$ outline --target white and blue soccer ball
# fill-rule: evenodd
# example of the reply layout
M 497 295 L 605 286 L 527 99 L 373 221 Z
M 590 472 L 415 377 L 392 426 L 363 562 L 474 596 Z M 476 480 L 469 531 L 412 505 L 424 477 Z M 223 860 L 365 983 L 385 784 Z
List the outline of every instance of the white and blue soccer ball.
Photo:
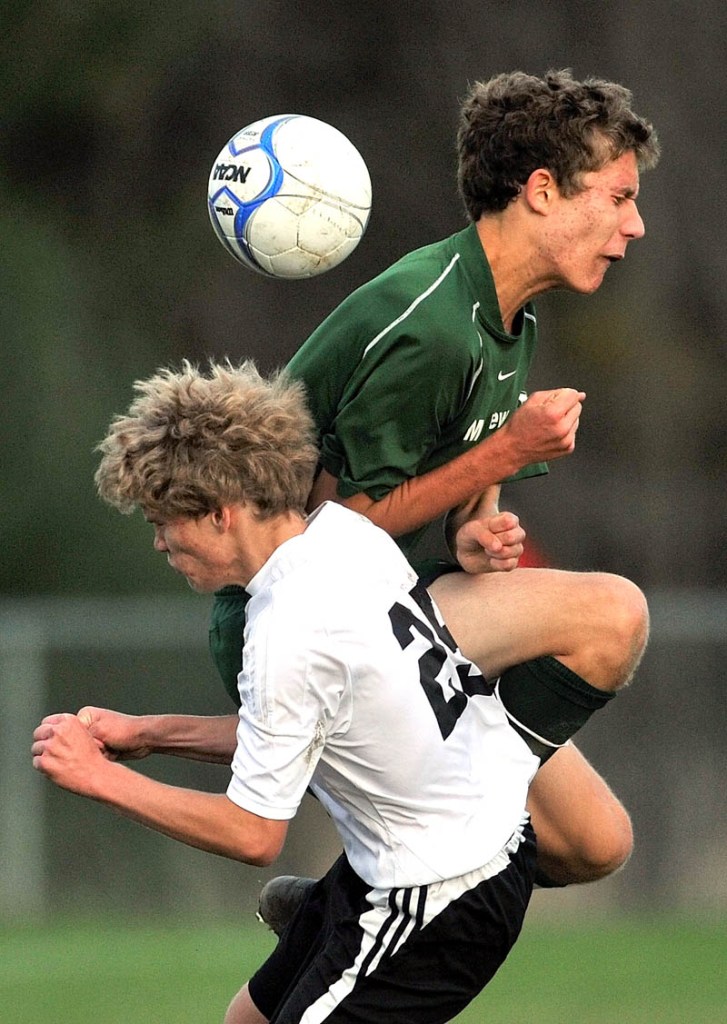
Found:
M 353 252 L 367 228 L 371 207 L 371 181 L 365 161 L 350 140 L 336 128 L 310 116 L 291 114 L 266 117 L 238 131 L 226 144 L 215 161 L 209 177 L 208 194 L 209 213 L 214 230 L 227 251 L 243 265 L 262 274 L 278 278 L 301 279 L 321 274 L 335 267 Z

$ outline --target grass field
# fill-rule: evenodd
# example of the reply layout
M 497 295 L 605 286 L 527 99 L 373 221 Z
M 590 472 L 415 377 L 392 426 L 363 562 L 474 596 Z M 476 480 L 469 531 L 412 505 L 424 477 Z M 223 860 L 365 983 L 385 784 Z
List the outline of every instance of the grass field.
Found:
M 36 1024 L 40 1021 L 73 1024 L 219 1024 L 230 996 L 272 946 L 272 937 L 260 926 L 212 926 L 206 923 L 140 923 L 56 923 L 16 928 L 0 927 L 0 1021 L 4 1024 Z M 458 1024 L 710 1024 L 727 1019 L 727 922 L 704 924 L 663 920 L 562 928 L 530 922 L 515 950 L 492 984 L 457 1020 Z

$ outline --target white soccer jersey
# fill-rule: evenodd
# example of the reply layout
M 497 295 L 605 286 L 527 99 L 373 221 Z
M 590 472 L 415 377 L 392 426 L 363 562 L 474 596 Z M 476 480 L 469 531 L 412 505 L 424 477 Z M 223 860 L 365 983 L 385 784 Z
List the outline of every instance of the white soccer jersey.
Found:
M 281 545 L 250 583 L 243 670 L 238 678 L 241 701 L 237 746 L 227 796 L 244 809 L 270 819 L 292 819 L 308 785 L 332 815 L 353 870 L 375 888 L 421 885 L 461 875 L 486 863 L 504 846 L 521 821 L 529 784 L 540 763 L 510 726 L 492 688 L 456 648 L 431 600 L 392 539 L 362 516 L 329 502 L 310 517 L 306 531 Z

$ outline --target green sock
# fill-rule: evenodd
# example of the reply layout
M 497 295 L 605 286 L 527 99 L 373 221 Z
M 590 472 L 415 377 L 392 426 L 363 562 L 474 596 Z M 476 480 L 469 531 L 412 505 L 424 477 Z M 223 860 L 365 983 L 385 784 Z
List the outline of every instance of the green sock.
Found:
M 499 697 L 512 723 L 538 755 L 544 757 L 567 742 L 588 720 L 593 713 L 611 700 L 616 694 L 597 689 L 554 657 L 546 656 L 534 659 L 506 670 L 499 679 L 498 688 Z M 536 741 L 537 750 L 530 741 Z

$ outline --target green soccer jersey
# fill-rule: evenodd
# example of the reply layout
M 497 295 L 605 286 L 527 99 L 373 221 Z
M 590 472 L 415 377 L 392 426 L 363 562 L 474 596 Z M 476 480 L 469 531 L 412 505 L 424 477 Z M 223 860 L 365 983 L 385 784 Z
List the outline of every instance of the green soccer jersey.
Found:
M 449 462 L 500 427 L 525 398 L 525 385 L 536 342 L 535 310 L 528 304 L 519 314 L 513 335 L 504 330 L 490 269 L 473 225 L 451 237 L 410 253 L 373 280 L 356 290 L 321 324 L 288 363 L 289 373 L 304 383 L 319 434 L 321 465 L 339 481 L 339 492 L 344 498 L 363 491 L 377 501 L 404 481 Z M 215 596 L 210 632 L 211 653 L 231 697 L 238 702 L 237 675 L 241 667 L 246 591 L 229 586 Z M 410 559 L 422 528 L 396 540 Z M 548 467 L 540 463 L 521 470 L 517 477 L 546 472 Z
M 498 429 L 526 397 L 525 385 L 536 342 L 536 320 L 533 306 L 527 305 L 518 316 L 515 335 L 504 329 L 490 270 L 474 225 L 453 236 L 410 253 L 373 280 L 356 290 L 321 324 L 289 362 L 289 372 L 305 384 L 313 416 L 318 427 L 322 466 L 339 481 L 339 494 L 346 498 L 362 491 L 377 501 L 404 481 L 446 464 Z M 397 539 L 404 552 L 410 554 L 421 531 Z M 528 476 L 547 471 L 545 465 L 526 466 L 517 476 Z

